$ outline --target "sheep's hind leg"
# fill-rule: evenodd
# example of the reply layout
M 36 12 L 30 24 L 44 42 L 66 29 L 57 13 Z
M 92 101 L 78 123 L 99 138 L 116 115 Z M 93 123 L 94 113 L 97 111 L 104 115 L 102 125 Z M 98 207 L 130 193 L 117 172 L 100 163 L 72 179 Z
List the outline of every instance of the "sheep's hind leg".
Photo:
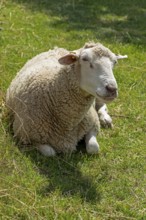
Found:
M 37 146 L 37 149 L 45 156 L 51 156 L 49 157 L 54 156 L 56 155 L 56 154 L 55 150 L 50 146 L 46 144 L 42 144 L 41 146 L 41 144 Z
M 86 137 L 85 135 L 85 140 L 87 153 L 92 154 L 97 154 L 99 151 L 99 145 L 96 139 L 96 132 L 95 132 L 91 130 L 89 133 L 87 133 Z

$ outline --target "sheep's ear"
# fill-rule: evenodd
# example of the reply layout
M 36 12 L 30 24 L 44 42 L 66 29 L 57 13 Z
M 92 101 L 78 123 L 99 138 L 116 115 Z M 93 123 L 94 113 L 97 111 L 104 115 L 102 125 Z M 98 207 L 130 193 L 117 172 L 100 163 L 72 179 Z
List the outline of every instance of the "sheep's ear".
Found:
M 126 55 L 116 55 L 117 60 L 122 59 L 128 58 L 128 56 Z
M 60 58 L 59 58 L 58 62 L 63 65 L 68 65 L 72 64 L 78 60 L 79 58 L 79 56 L 78 55 L 73 53 L 70 53 L 66 55 Z

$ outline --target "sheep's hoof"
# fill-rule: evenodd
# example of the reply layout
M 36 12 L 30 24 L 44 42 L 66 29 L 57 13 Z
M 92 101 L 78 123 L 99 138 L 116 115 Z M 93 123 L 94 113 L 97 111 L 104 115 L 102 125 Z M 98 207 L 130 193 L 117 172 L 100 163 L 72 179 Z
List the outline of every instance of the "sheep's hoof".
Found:
M 109 114 L 103 114 L 105 115 L 100 115 L 99 118 L 101 126 L 105 128 L 113 128 L 112 118 L 111 118 Z
M 55 150 L 51 147 L 52 146 L 47 145 L 38 145 L 37 148 L 44 156 L 49 156 L 49 157 L 57 155 L 56 154 Z
M 99 153 L 99 146 L 96 140 L 91 138 L 86 146 L 86 149 L 87 153 L 91 154 L 95 154 Z

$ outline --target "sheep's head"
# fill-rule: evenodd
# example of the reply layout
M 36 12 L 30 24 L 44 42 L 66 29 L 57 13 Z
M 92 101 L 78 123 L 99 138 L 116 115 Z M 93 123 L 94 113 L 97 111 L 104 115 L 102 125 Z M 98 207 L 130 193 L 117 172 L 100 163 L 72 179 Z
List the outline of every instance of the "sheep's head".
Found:
M 59 60 L 60 63 L 64 65 L 69 65 L 73 63 L 78 62 L 80 65 L 81 74 L 80 81 L 80 85 L 83 90 L 97 98 L 100 102 L 109 102 L 113 100 L 117 97 L 118 93 L 118 90 L 117 83 L 113 74 L 113 69 L 119 58 L 120 59 L 127 58 L 127 56 L 117 55 L 116 55 L 109 50 L 109 49 L 98 43 L 97 44 L 93 43 L 87 43 L 83 48 L 76 51 L 70 53 L 65 56 L 61 57 Z

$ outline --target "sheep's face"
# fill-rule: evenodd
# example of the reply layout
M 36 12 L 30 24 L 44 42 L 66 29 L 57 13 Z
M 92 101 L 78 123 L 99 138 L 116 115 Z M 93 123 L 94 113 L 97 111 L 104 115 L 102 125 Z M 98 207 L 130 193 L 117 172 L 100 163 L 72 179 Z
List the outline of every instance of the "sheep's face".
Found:
M 80 82 L 81 88 L 87 92 L 103 102 L 107 102 L 111 101 L 117 97 L 118 93 L 118 89 L 117 84 L 115 78 L 113 74 L 113 68 L 117 61 L 116 54 L 115 56 L 112 52 L 110 53 L 111 57 L 102 55 L 100 57 L 97 52 L 97 55 L 96 52 L 95 48 L 89 48 L 83 50 L 80 55 L 81 75 L 81 80 Z
M 113 53 L 107 48 L 100 44 L 95 44 L 85 47 L 83 49 L 76 51 L 73 53 L 71 53 L 71 59 L 65 59 L 69 57 L 65 56 L 58 61 L 63 65 L 65 60 L 65 64 L 70 64 L 74 62 L 78 62 L 80 65 L 80 87 L 89 94 L 93 95 L 95 97 L 100 101 L 105 103 L 113 100 L 117 97 L 118 93 L 118 90 L 117 83 L 113 74 L 113 68 L 115 64 L 116 64 L 118 59 L 126 58 L 127 56 L 116 55 Z

